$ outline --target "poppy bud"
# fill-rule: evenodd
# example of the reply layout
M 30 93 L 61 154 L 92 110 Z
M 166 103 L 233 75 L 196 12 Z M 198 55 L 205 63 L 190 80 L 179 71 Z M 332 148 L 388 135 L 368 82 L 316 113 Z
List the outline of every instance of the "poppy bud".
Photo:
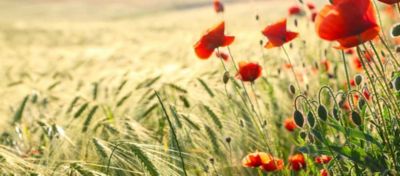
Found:
M 294 119 L 297 126 L 302 127 L 303 127 L 304 121 L 304 119 L 302 113 L 300 111 L 296 110 L 294 113 Z
M 312 129 L 313 127 L 314 129 L 315 123 L 315 119 L 311 111 L 309 113 L 308 111 L 307 118 L 308 123 Z
M 263 44 L 263 40 L 260 40 L 259 43 L 262 47 Z
M 231 137 L 226 137 L 225 140 L 228 144 L 231 142 Z
M 358 100 L 358 106 L 361 111 L 366 103 L 365 99 L 362 97 Z
M 396 37 L 400 35 L 400 24 L 395 24 L 392 28 L 391 32 L 392 36 L 392 37 Z
M 355 111 L 352 111 L 351 116 L 353 122 L 358 126 L 360 126 L 362 123 L 360 115 Z
M 357 86 L 358 84 L 358 87 L 361 83 L 363 79 L 362 75 L 358 74 L 357 74 L 354 79 Z
M 303 131 L 302 130 L 299 134 L 302 139 L 305 140 L 307 136 L 307 133 Z
M 258 22 L 259 19 L 259 17 L 258 13 L 255 17 L 255 18 Z
M 289 86 L 289 92 L 294 95 L 296 92 L 296 91 L 295 87 L 291 84 Z
M 400 91 L 400 76 L 399 76 L 395 79 L 394 84 L 394 88 L 398 91 Z
M 386 57 L 386 55 L 384 51 L 381 51 L 381 53 L 382 57 Z
M 296 27 L 298 27 L 298 22 L 296 18 L 294 21 L 295 28 Z
M 325 109 L 324 105 L 320 105 L 318 108 L 318 116 L 322 119 L 320 120 L 326 121 L 327 119 L 328 114 L 326 108 Z
M 333 117 L 337 120 L 339 119 L 339 114 L 340 116 L 339 112 L 340 113 L 338 109 L 339 108 L 334 107 L 333 110 L 332 115 L 333 113 Z
M 210 158 L 209 160 L 211 164 L 214 164 L 215 161 L 214 158 Z
M 227 71 L 226 71 L 223 76 L 223 83 L 226 84 L 228 83 L 230 76 L 229 72 Z

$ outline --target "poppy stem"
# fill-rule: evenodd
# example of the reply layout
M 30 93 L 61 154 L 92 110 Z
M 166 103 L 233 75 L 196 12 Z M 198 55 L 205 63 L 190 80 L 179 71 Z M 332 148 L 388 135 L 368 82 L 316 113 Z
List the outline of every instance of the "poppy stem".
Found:
M 351 91 L 351 86 L 350 81 L 348 68 L 346 59 L 344 51 L 345 50 L 341 50 L 342 58 L 343 64 L 344 62 L 344 67 L 346 76 L 347 86 L 348 87 L 348 91 Z M 354 103 L 352 98 L 349 98 L 351 102 L 350 106 L 351 110 L 354 108 L 352 107 Z
M 283 50 L 287 58 L 288 63 L 289 62 L 291 70 L 295 79 L 297 86 L 301 94 L 301 91 L 302 93 L 300 86 L 300 84 L 298 80 L 295 72 L 293 67 L 294 67 L 289 56 L 289 55 L 286 50 L 284 46 L 282 45 L 281 47 Z
M 252 108 L 252 109 L 256 115 L 260 118 L 261 118 L 255 110 L 254 105 L 250 97 L 243 81 L 241 80 L 240 80 L 245 93 Z M 228 48 L 228 52 L 232 60 L 234 67 L 237 72 L 239 71 L 238 67 L 236 66 L 236 62 L 230 50 L 230 48 L 228 45 L 227 50 Z M 244 103 L 246 104 L 245 101 Z M 260 126 L 262 125 L 261 123 Z

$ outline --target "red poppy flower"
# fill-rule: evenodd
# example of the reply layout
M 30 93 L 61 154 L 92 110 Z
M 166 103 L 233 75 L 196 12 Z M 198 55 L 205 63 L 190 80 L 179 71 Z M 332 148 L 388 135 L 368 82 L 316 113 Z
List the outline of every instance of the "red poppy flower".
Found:
M 319 36 L 323 39 L 330 41 L 335 41 L 339 42 L 340 46 L 336 47 L 341 49 L 353 47 L 370 40 L 374 39 L 378 35 L 380 28 L 377 22 L 374 7 L 370 0 L 333 0 L 333 5 L 325 5 L 323 9 L 318 13 L 316 20 L 316 30 Z
M 400 0 L 377 0 L 384 3 L 392 5 L 391 4 L 399 3 L 400 1 Z
M 254 81 L 261 76 L 262 70 L 262 68 L 259 64 L 251 62 L 243 61 L 242 60 L 239 64 L 239 69 L 237 75 L 237 77 L 243 81 L 247 81 L 252 82 Z
M 214 0 L 213 3 L 214 9 L 216 13 L 220 13 L 224 12 L 224 7 L 222 3 L 218 0 Z
M 295 130 L 296 126 L 296 125 L 293 118 L 288 118 L 284 120 L 284 126 L 288 131 L 293 132 Z
M 320 176 L 329 176 L 329 172 L 325 169 L 321 169 L 320 172 Z
M 305 168 L 306 166 L 306 162 L 303 154 L 299 153 L 300 154 L 296 154 L 289 157 L 289 162 L 292 170 L 297 171 L 298 171 Z
M 284 165 L 283 160 L 272 156 L 270 154 L 269 157 L 269 161 L 267 162 L 265 162 L 259 167 L 263 170 L 267 172 L 272 172 L 282 170 Z
M 229 59 L 229 55 L 227 53 L 220 51 L 215 53 L 216 57 L 217 57 L 224 60 L 224 61 L 228 61 Z
M 316 7 L 314 3 L 312 2 L 307 2 L 307 4 L 306 4 L 309 10 L 314 10 Z
M 289 15 L 301 15 L 303 13 L 301 7 L 297 5 L 292 5 L 294 6 L 291 6 L 288 10 Z
M 283 19 L 275 23 L 268 26 L 262 31 L 263 35 L 267 37 L 269 41 L 268 42 L 264 47 L 266 48 L 270 48 L 277 47 L 281 46 L 286 43 L 289 42 L 294 39 L 298 36 L 298 33 L 289 31 L 287 31 L 286 23 L 286 19 Z
M 319 164 L 325 164 L 329 163 L 332 159 L 332 157 L 326 155 L 323 155 L 315 157 L 315 162 Z
M 268 163 L 270 160 L 270 155 L 264 152 L 254 152 L 256 153 L 251 153 L 246 156 L 242 161 L 242 165 L 245 167 L 252 167 L 252 168 L 261 166 L 264 163 Z
M 225 28 L 225 22 L 221 22 L 215 26 L 207 31 L 201 38 L 194 46 L 195 51 L 197 55 L 200 59 L 208 59 L 214 51 L 216 48 L 230 45 L 234 40 L 235 38 L 232 36 L 225 36 L 224 32 Z

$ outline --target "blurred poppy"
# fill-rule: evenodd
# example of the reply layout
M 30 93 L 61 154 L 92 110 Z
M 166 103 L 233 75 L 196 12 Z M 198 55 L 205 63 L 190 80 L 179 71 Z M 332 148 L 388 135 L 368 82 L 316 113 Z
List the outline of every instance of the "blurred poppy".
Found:
M 289 162 L 292 170 L 297 171 L 301 170 L 302 169 L 306 168 L 306 162 L 303 154 L 299 153 L 300 154 L 296 154 L 289 157 Z
M 315 162 L 319 164 L 325 164 L 329 163 L 332 159 L 332 157 L 326 155 L 322 155 L 320 156 L 316 156 L 315 158 Z
M 256 153 L 251 153 L 246 156 L 245 157 L 242 161 L 242 165 L 245 167 L 258 167 L 262 165 L 264 163 L 268 163 L 270 160 L 270 155 L 264 152 L 254 152 Z
M 216 13 L 223 13 L 224 11 L 224 7 L 222 3 L 218 0 L 214 0 L 213 3 L 214 9 Z
M 335 41 L 339 42 L 340 46 L 335 47 L 341 49 L 353 47 L 370 40 L 374 39 L 378 35 L 380 28 L 377 22 L 374 7 L 370 0 L 333 0 L 333 5 L 325 5 L 323 9 L 319 13 L 316 18 L 316 30 L 319 36 L 323 39 L 330 41 Z
M 317 16 L 317 12 L 312 12 L 311 15 L 311 21 L 314 22 L 315 22 Z
M 216 57 L 217 57 L 224 60 L 224 61 L 228 61 L 229 59 L 229 55 L 227 53 L 220 51 L 219 51 L 215 53 Z
M 293 66 L 293 65 L 289 63 L 285 63 L 284 65 L 283 63 L 283 68 L 287 69 L 291 69 Z
M 289 7 L 288 11 L 289 15 L 301 15 L 303 13 L 301 7 L 297 5 L 292 5 L 294 6 Z
M 296 125 L 293 118 L 290 117 L 284 120 L 284 126 L 288 131 L 293 132 L 295 130 L 296 126 Z
M 309 1 L 310 2 L 306 2 L 308 3 L 306 4 L 309 10 L 314 10 L 316 7 L 314 3 Z
M 388 4 L 393 5 L 391 4 L 399 3 L 400 1 L 400 0 L 378 0 L 378 1 Z
M 286 22 L 287 22 L 286 18 L 281 20 L 276 23 L 270 25 L 265 28 L 262 32 L 263 35 L 267 37 L 269 41 L 268 42 L 264 47 L 266 48 L 270 48 L 282 46 L 284 44 L 294 39 L 298 36 L 298 33 L 289 31 L 287 31 Z
M 353 55 L 355 52 L 353 48 L 350 48 L 345 50 L 345 54 Z
M 282 170 L 284 165 L 283 160 L 272 156 L 273 155 L 269 155 L 269 160 L 268 162 L 264 162 L 261 166 L 260 168 L 265 171 L 268 172 L 272 172 Z
M 259 64 L 251 62 L 243 61 L 242 60 L 239 64 L 239 69 L 237 75 L 237 77 L 243 81 L 247 81 L 252 82 L 254 81 L 261 76 L 262 70 L 262 68 Z
M 195 51 L 197 55 L 200 59 L 208 59 L 214 51 L 216 48 L 230 45 L 234 40 L 235 38 L 232 36 L 225 36 L 224 32 L 225 30 L 225 24 L 224 22 L 220 22 L 219 24 L 208 30 L 194 46 Z
M 362 62 L 361 61 L 359 57 L 355 56 L 355 58 L 354 56 L 352 60 L 353 64 L 353 65 L 357 72 L 358 70 L 359 72 L 363 70 Z
M 362 95 L 363 93 L 363 98 L 365 98 L 365 100 L 369 101 L 370 99 L 370 93 L 366 87 L 364 90 L 363 88 Z M 354 98 L 355 102 L 358 102 L 359 98 L 359 94 L 354 94 Z
M 328 72 L 330 68 L 330 64 L 329 60 L 325 59 L 320 62 L 321 66 L 321 70 L 325 72 Z
M 327 170 L 325 169 L 321 169 L 320 172 L 320 176 L 329 176 L 329 174 Z

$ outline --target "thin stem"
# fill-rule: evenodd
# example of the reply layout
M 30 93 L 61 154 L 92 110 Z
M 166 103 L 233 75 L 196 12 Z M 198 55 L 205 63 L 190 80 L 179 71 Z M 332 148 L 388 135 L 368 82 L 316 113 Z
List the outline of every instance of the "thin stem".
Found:
M 297 86 L 301 94 L 301 91 L 300 84 L 298 80 L 295 72 L 293 67 L 294 67 L 288 54 L 284 46 L 282 44 L 282 47 L 281 47 L 283 50 L 287 58 L 288 63 L 289 62 L 291 70 L 295 79 Z
M 155 89 L 155 93 L 162 108 L 169 125 L 171 129 L 173 136 L 173 138 L 176 143 L 179 154 L 180 160 L 181 158 L 181 163 L 182 169 L 184 173 L 185 176 L 187 176 L 187 172 L 186 171 L 184 161 L 180 147 L 179 142 L 176 135 L 175 130 L 171 121 L 164 105 L 158 92 Z
M 351 91 L 351 87 L 350 82 L 349 73 L 347 65 L 347 62 L 345 56 L 344 50 L 341 50 L 342 58 L 344 65 L 345 72 L 346 76 L 347 85 L 348 87 L 348 91 Z M 351 101 L 351 105 L 355 104 L 354 103 L 352 98 L 349 100 Z M 352 110 L 352 106 L 350 106 L 351 108 Z

